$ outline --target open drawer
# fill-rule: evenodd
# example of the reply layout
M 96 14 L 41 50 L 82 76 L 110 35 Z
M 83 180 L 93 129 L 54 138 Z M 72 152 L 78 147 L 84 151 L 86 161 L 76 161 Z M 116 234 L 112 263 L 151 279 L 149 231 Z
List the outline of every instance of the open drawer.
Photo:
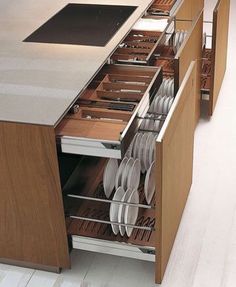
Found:
M 160 41 L 163 41 L 163 36 L 166 35 L 165 31 L 169 25 L 168 22 L 168 18 L 161 18 L 153 19 L 147 16 L 143 16 L 133 27 L 131 31 L 121 43 L 111 57 L 111 60 L 116 63 L 124 63 L 147 65 L 151 63 L 153 59 L 155 51 Z
M 162 81 L 162 73 L 160 69 L 155 67 L 150 67 L 115 65 L 105 65 L 89 86 L 81 95 L 73 108 L 74 110 L 67 114 L 57 127 L 56 132 L 58 142 L 61 147 L 62 152 L 75 154 L 117 158 L 122 158 L 140 124 L 140 118 L 145 114 L 149 107 L 155 94 L 159 88 Z
M 203 51 L 202 75 L 201 84 L 201 90 L 203 95 L 203 98 L 208 100 L 208 113 L 210 117 L 213 114 L 217 101 L 220 90 L 223 80 L 226 68 L 227 62 L 228 33 L 229 20 L 230 0 L 219 0 L 214 10 L 213 14 L 212 31 L 212 35 L 207 35 L 207 38 L 211 38 L 210 46 L 206 40 Z M 204 96 L 207 94 L 208 98 Z M 209 23 L 205 24 L 209 26 Z
M 62 186 L 67 220 L 67 234 L 71 236 L 73 248 L 152 261 L 156 263 L 156 283 L 160 283 L 162 279 L 180 221 L 192 180 L 193 153 L 194 131 L 195 127 L 194 120 L 194 103 L 196 65 L 194 61 L 190 66 L 179 90 L 165 119 L 164 124 L 154 140 L 155 151 L 152 158 L 157 161 L 154 167 L 154 184 L 156 188 L 152 198 L 148 201 L 145 192 L 145 182 L 147 171 L 138 174 L 140 180 L 137 189 L 139 196 L 138 202 L 114 199 L 117 190 L 113 185 L 108 196 L 105 191 L 104 174 L 109 160 L 106 158 L 86 156 L 79 156 L 77 164 Z M 135 222 L 127 224 L 112 220 L 109 214 L 111 204 L 138 208 L 138 213 Z M 113 225 L 121 227 L 133 229 L 129 236 L 125 233 L 115 233 Z M 141 135 L 149 134 L 153 132 L 141 130 Z M 135 147 L 133 152 L 128 159 L 135 158 Z M 147 112 L 143 121 L 149 116 Z M 116 186 L 124 186 L 122 182 Z M 62 153 L 63 156 L 71 156 Z M 63 164 L 60 164 L 62 171 Z M 67 172 L 67 166 L 64 167 Z
M 176 11 L 176 9 L 180 6 L 183 1 L 184 0 L 155 0 L 154 2 L 148 10 L 147 12 L 149 15 L 158 16 L 173 16 Z

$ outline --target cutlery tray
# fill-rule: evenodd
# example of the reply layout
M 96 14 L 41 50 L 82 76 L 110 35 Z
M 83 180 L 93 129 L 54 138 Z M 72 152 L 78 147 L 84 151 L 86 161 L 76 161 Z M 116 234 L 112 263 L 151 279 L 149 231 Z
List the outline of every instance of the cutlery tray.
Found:
M 61 147 L 62 152 L 83 154 L 88 155 L 97 155 L 103 157 L 121 158 L 124 154 L 140 124 L 139 118 L 145 114 L 152 102 L 153 97 L 159 88 L 162 81 L 162 71 L 156 67 L 150 67 L 115 65 L 105 65 L 99 73 L 87 88 L 80 96 L 70 112 L 64 118 L 56 128 L 57 140 Z
M 161 37 L 162 32 L 156 31 L 144 31 L 132 30 L 122 43 L 120 44 L 118 48 L 114 53 L 111 58 L 114 62 L 123 63 L 130 62 L 128 63 L 144 64 L 148 64 L 151 60 L 154 51 Z
M 180 1 L 176 0 L 155 0 L 154 2 L 149 9 L 148 12 L 150 15 L 165 16 L 170 16 L 172 14 L 171 11 L 174 7 L 175 5 L 178 6 Z

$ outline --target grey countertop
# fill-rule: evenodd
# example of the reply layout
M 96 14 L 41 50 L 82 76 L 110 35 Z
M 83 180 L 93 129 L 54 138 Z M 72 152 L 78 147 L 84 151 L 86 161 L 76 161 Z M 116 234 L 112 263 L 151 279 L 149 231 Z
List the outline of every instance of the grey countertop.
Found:
M 114 50 L 119 43 L 150 4 L 152 0 L 119 0 L 85 1 L 43 0 L 38 1 L 32 0 L 0 0 L 0 121 L 5 121 L 55 126 L 80 93 Z M 105 47 L 97 47 L 74 45 L 43 44 L 37 43 L 25 43 L 23 40 L 60 10 L 69 3 L 107 4 L 139 6 Z

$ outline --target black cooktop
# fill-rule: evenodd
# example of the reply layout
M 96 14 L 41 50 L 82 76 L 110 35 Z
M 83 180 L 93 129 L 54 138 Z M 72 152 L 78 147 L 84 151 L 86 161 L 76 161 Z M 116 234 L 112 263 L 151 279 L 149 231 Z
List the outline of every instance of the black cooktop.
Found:
M 114 35 L 137 8 L 136 6 L 127 6 L 105 5 L 83 4 L 69 4 L 60 11 L 23 41 L 26 42 L 51 43 L 60 44 L 84 45 L 95 46 L 105 46 Z

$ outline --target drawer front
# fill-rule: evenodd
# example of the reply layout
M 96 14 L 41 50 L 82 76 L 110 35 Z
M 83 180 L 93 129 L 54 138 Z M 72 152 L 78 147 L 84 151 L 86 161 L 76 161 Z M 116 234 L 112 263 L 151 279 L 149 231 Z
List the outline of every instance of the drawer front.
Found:
M 195 101 L 194 105 L 195 109 L 194 113 L 195 115 L 195 123 L 197 124 L 200 116 L 200 112 L 201 90 L 201 80 L 202 58 L 202 40 L 203 34 L 202 36 L 203 22 L 203 11 L 193 24 L 192 28 L 183 45 L 176 56 L 176 61 L 178 61 L 179 81 L 179 86 L 182 83 L 187 71 L 192 60 L 197 61 L 197 71 L 196 90 Z
M 68 153 L 103 157 L 110 158 L 122 158 L 131 142 L 140 124 L 140 120 L 146 113 L 152 101 L 153 97 L 159 88 L 162 81 L 162 73 L 161 69 L 154 67 L 128 66 L 126 65 L 106 65 L 99 73 L 99 74 L 78 100 L 77 104 L 78 111 L 74 114 L 68 114 L 56 128 L 57 140 L 62 152 Z
M 224 77 L 227 63 L 228 34 L 230 4 L 230 0 L 219 0 L 214 10 L 213 20 L 212 55 L 212 77 L 210 89 L 209 114 L 210 116 L 213 114 Z
M 176 11 L 175 15 L 177 19 L 188 20 L 195 20 L 196 18 L 203 9 L 204 7 L 204 0 L 183 0 L 182 3 Z
M 157 140 L 157 173 L 156 184 L 157 188 L 156 205 L 156 216 L 157 220 L 156 225 L 160 232 L 156 240 L 156 246 L 162 247 L 156 258 L 157 264 L 157 282 L 161 282 L 169 257 L 174 241 L 192 182 L 193 153 L 195 124 L 194 113 L 195 90 L 196 68 L 196 63 L 192 62 L 177 94 L 175 100 Z

